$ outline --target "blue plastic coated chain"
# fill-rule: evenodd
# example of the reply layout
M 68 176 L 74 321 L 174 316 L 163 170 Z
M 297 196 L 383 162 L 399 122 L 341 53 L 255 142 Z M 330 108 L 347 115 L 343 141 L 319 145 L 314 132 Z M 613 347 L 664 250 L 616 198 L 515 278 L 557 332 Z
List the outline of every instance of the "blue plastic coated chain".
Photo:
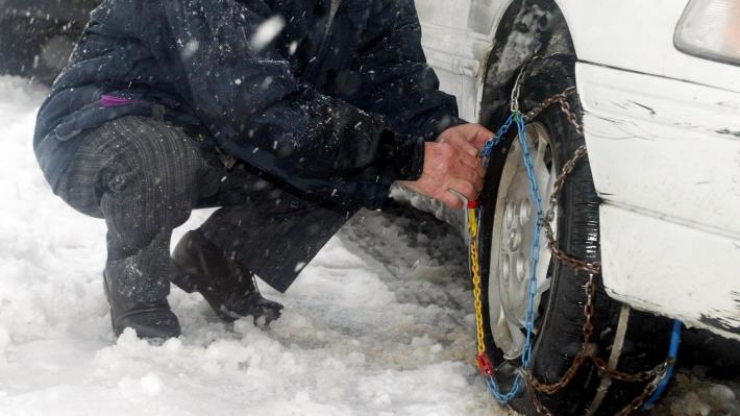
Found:
M 504 136 L 512 126 L 514 122 L 514 115 L 512 114 L 499 129 L 494 137 L 487 141 L 484 146 L 482 152 L 482 156 L 484 159 L 484 166 L 487 166 L 491 155 L 496 146 L 501 142 Z
M 528 302 L 525 320 L 526 337 L 521 359 L 523 369 L 529 368 L 532 354 L 532 336 L 534 324 L 534 305 L 538 287 L 536 275 L 540 251 L 540 235 L 542 231 L 542 222 L 544 218 L 544 212 L 537 182 L 535 176 L 533 163 L 529 147 L 529 139 L 527 135 L 524 118 L 520 112 L 514 111 L 498 130 L 496 136 L 487 142 L 481 153 L 486 167 L 493 151 L 511 127 L 516 124 L 518 132 L 518 136 L 525 168 L 530 182 L 530 193 L 536 207 L 538 221 L 536 222 L 533 242 L 530 252 L 530 276 L 527 284 Z M 492 375 L 486 378 L 486 384 L 494 397 L 500 404 L 507 404 L 518 395 L 523 385 L 522 373 L 518 372 L 509 392 L 502 392 Z
M 673 375 L 675 365 L 674 363 L 677 357 L 681 340 L 682 324 L 683 323 L 677 319 L 673 321 L 673 326 L 669 348 L 669 365 L 664 376 L 658 385 L 654 393 L 645 403 L 642 410 L 649 410 L 655 405 L 662 395 Z
M 525 347 L 522 354 L 522 368 L 529 368 L 531 357 L 531 341 L 534 322 L 534 301 L 538 288 L 536 277 L 537 266 L 539 262 L 540 248 L 540 237 L 544 215 L 538 184 L 535 176 L 533 163 L 529 147 L 529 143 L 523 117 L 519 114 L 515 114 L 515 119 L 519 133 L 519 140 L 527 173 L 530 183 L 530 191 L 532 199 L 535 203 L 537 215 L 537 221 L 535 225 L 534 240 L 531 250 L 531 269 L 530 278 L 528 282 L 528 292 L 529 298 L 527 312 L 525 320 L 526 330 L 526 338 Z

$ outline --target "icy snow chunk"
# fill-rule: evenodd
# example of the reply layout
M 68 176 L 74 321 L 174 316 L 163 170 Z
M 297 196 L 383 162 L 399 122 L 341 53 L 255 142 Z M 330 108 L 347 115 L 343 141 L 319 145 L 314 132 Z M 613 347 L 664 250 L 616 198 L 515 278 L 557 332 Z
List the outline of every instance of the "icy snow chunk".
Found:
M 347 359 L 347 360 L 350 365 L 357 366 L 361 366 L 365 365 L 366 361 L 366 357 L 365 354 L 355 351 L 353 351 L 348 354 Z
M 10 335 L 6 328 L 0 327 L 0 367 L 8 363 L 6 356 L 6 349 L 11 343 Z
M 719 385 L 711 386 L 710 391 L 711 395 L 719 400 L 730 402 L 736 402 L 736 394 L 729 387 L 724 385 L 718 384 Z
M 378 392 L 373 399 L 373 404 L 377 406 L 389 406 L 392 404 L 392 400 L 389 394 L 385 392 Z
M 255 354 L 253 348 L 248 348 L 233 340 L 218 340 L 207 347 L 205 353 L 204 369 L 208 369 L 211 374 L 218 374 L 221 370 L 234 371 L 246 368 L 252 363 L 258 364 L 262 361 L 263 357 Z
M 162 344 L 162 348 L 170 354 L 178 354 L 182 351 L 183 347 L 182 341 L 177 338 L 170 338 Z
M 309 403 L 311 400 L 310 393 L 304 390 L 300 391 L 295 394 L 295 402 L 301 404 Z
M 258 27 L 255 33 L 250 40 L 250 45 L 253 50 L 260 51 L 266 47 L 269 43 L 273 41 L 276 36 L 281 32 L 285 25 L 285 21 L 283 17 L 279 15 L 276 15 L 269 18 Z
M 347 368 L 347 367 L 344 362 L 341 361 L 333 357 L 329 357 L 324 360 L 321 365 L 323 368 L 335 370 L 343 370 Z
M 159 376 L 150 371 L 149 373 L 137 380 L 137 377 L 125 376 L 117 383 L 117 388 L 120 394 L 130 400 L 138 400 L 140 396 L 154 397 L 159 395 L 163 388 L 163 383 Z
M 162 391 L 163 383 L 159 377 L 155 374 L 150 372 L 141 379 L 140 382 L 142 390 L 146 395 L 152 397 L 157 395 Z
M 675 414 L 684 415 L 694 415 L 707 416 L 710 414 L 711 410 L 710 406 L 700 398 L 700 397 L 697 393 L 692 391 L 686 394 L 685 398 L 686 404 L 678 408 L 671 408 L 671 411 Z

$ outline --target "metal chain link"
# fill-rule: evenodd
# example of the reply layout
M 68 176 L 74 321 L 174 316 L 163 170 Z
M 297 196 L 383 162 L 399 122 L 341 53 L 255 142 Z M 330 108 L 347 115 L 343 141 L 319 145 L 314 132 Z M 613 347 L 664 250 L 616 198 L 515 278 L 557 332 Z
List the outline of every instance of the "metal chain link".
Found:
M 639 412 L 640 409 L 643 405 L 655 391 L 660 383 L 664 373 L 659 376 L 657 376 L 648 384 L 640 395 L 634 399 L 617 414 L 617 416 L 629 416 Z
M 525 380 L 530 381 L 527 383 L 526 390 L 531 400 L 535 407 L 535 409 L 539 415 L 544 416 L 553 416 L 549 409 L 541 402 L 537 396 L 537 392 L 534 387 L 530 380 L 529 380 L 525 376 Z
M 525 114 L 524 117 L 526 121 L 530 121 L 538 116 L 543 111 L 547 108 L 556 103 L 560 104 L 561 109 L 566 116 L 569 123 L 573 125 L 579 135 L 583 136 L 583 129 L 582 125 L 578 120 L 577 115 L 572 111 L 568 102 L 568 97 L 576 93 L 576 87 L 572 86 L 566 88 L 563 92 L 554 95 L 550 97 L 538 104 Z
M 564 187 L 566 178 L 570 175 L 575 168 L 578 161 L 587 155 L 587 150 L 585 145 L 581 145 L 575 152 L 572 158 L 565 163 L 561 173 L 555 181 L 554 188 L 549 200 L 550 206 L 544 218 L 543 223 L 548 246 L 553 255 L 559 260 L 576 271 L 584 271 L 591 274 L 601 274 L 601 266 L 600 262 L 596 262 L 590 263 L 567 254 L 560 248 L 551 225 L 554 218 L 554 210 L 558 203 Z
M 643 382 L 650 381 L 639 396 L 634 399 L 617 414 L 621 416 L 626 416 L 636 413 L 648 398 L 653 394 L 672 362 L 668 359 L 650 370 L 634 373 L 626 373 L 611 367 L 601 358 L 596 355 L 597 349 L 595 344 L 591 342 L 594 330 L 593 319 L 596 313 L 595 300 L 596 287 L 595 276 L 601 274 L 601 263 L 597 261 L 592 263 L 573 257 L 560 248 L 554 234 L 551 224 L 554 219 L 554 211 L 559 202 L 566 180 L 572 173 L 579 161 L 587 156 L 586 145 L 581 145 L 564 165 L 555 183 L 553 192 L 549 200 L 550 206 L 542 221 L 548 246 L 554 257 L 575 271 L 576 275 L 580 272 L 587 272 L 589 277 L 584 289 L 587 298 L 584 308 L 583 338 L 581 348 L 566 371 L 557 382 L 547 384 L 540 382 L 529 370 L 521 369 L 527 390 L 538 413 L 544 416 L 553 415 L 539 400 L 537 393 L 553 395 L 569 384 L 587 360 L 607 376 L 613 379 L 626 382 Z M 556 94 L 541 102 L 524 115 L 524 121 L 531 121 L 549 107 L 557 103 L 569 122 L 574 128 L 577 134 L 583 136 L 583 127 L 568 103 L 568 98 L 576 93 L 576 87 L 568 87 L 563 92 Z M 519 112 L 519 97 L 521 90 L 521 81 L 526 68 L 518 76 L 512 94 L 511 111 Z

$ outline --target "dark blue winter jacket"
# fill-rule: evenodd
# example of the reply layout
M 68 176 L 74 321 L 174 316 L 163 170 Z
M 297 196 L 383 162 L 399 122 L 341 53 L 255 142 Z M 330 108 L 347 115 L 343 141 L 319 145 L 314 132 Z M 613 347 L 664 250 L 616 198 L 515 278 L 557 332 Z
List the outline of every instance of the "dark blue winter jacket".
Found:
M 39 111 L 34 147 L 42 168 L 53 189 L 69 164 L 77 146 L 88 131 L 108 121 L 126 115 L 145 115 L 173 122 L 218 146 L 221 150 L 308 193 L 348 198 L 371 208 L 380 204 L 386 197 L 392 180 L 419 178 L 423 162 L 423 141 L 433 139 L 445 128 L 460 123 L 454 98 L 438 90 L 438 79 L 426 63 L 420 44 L 420 28 L 412 0 L 334 0 L 335 11 L 330 0 L 105 0 L 93 12 L 68 66 L 54 83 L 51 94 Z M 284 23 L 283 29 L 265 46 L 263 40 Z

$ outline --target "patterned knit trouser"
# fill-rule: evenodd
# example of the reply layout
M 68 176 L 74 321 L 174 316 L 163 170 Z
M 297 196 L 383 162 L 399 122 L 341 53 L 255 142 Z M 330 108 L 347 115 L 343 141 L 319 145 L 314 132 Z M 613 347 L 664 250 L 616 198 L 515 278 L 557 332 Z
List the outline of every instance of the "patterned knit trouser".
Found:
M 172 230 L 186 221 L 193 208 L 221 206 L 201 227 L 206 237 L 277 290 L 286 291 L 301 270 L 357 209 L 328 203 L 319 203 L 302 198 L 299 192 L 262 177 L 239 164 L 230 169 L 225 168 L 217 154 L 202 149 L 198 142 L 178 128 L 144 117 L 125 117 L 107 123 L 86 135 L 56 191 L 70 205 L 82 213 L 105 220 L 108 229 L 106 270 L 112 289 L 138 302 L 149 302 L 160 299 L 169 293 L 169 274 L 175 272 L 170 260 L 170 239 Z

